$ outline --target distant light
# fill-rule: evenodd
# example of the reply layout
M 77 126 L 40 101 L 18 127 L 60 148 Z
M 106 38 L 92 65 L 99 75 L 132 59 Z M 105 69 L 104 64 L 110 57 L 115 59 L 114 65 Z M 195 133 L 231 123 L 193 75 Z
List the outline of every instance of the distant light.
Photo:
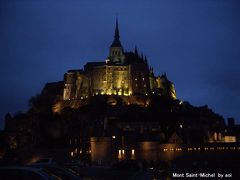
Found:
M 183 126 L 184 125 L 180 124 L 180 128 L 183 128 Z
M 119 160 L 123 158 L 122 157 L 121 150 L 118 150 L 118 158 Z
M 131 151 L 132 156 L 133 155 L 135 154 L 135 150 L 133 148 Z
M 75 156 L 74 155 L 74 152 L 71 152 L 71 157 Z
M 131 151 L 131 159 L 133 159 L 134 161 L 135 157 L 135 150 L 133 148 Z
M 113 139 L 117 138 L 115 137 L 117 136 L 112 136 Z
M 111 60 L 107 59 L 105 60 L 106 64 Z

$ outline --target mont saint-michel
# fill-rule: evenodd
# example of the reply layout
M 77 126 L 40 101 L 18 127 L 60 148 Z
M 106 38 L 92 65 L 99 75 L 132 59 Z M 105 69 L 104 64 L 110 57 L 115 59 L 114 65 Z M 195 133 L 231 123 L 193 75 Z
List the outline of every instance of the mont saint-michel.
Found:
M 103 95 L 119 97 L 127 96 L 121 99 L 128 104 L 134 104 L 138 102 L 131 100 L 135 97 L 146 97 L 152 94 L 169 97 L 169 98 L 176 99 L 176 94 L 173 83 L 169 81 L 166 74 L 155 76 L 153 72 L 153 68 L 148 63 L 147 57 L 139 53 L 136 47 L 135 47 L 134 51 L 125 51 L 120 41 L 120 37 L 118 25 L 118 21 L 116 21 L 114 39 L 109 49 L 109 56 L 104 60 L 100 62 L 88 62 L 84 67 L 84 69 L 77 70 L 69 70 L 64 77 L 64 86 L 62 98 L 63 101 L 70 101 L 70 104 L 95 95 Z M 56 108 L 55 111 L 59 111 L 59 104 L 56 104 Z M 75 107 L 73 103 L 71 107 Z M 144 102 L 146 106 L 147 101 Z

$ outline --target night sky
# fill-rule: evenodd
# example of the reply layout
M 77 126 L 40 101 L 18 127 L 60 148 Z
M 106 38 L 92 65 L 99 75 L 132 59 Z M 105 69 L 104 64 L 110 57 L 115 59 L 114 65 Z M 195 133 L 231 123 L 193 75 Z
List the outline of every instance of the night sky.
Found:
M 170 80 L 174 82 L 178 98 L 189 102 L 195 106 L 207 105 L 225 118 L 234 117 L 240 124 L 240 113 L 239 108 L 240 96 L 240 0 L 177 0 L 127 1 L 73 0 L 69 1 L 53 0 L 31 0 L 27 1 L 21 0 L 0 0 L 0 75 L 1 79 L 0 100 L 0 128 L 3 128 L 3 122 L 4 116 L 7 112 L 14 113 L 27 110 L 30 97 L 40 93 L 46 82 L 52 82 L 62 80 L 65 72 L 70 69 L 80 69 L 87 61 L 103 61 L 108 55 L 109 47 L 113 40 L 116 12 L 119 18 L 120 38 L 125 51 L 132 50 L 136 44 L 139 52 L 143 52 L 148 58 L 150 64 L 154 67 L 155 75 L 166 72 Z

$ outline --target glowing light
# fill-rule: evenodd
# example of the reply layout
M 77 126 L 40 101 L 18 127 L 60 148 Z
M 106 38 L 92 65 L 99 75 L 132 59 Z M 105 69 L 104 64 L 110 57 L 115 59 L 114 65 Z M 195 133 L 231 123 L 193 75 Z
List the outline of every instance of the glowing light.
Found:
M 107 59 L 105 60 L 106 64 L 111 60 L 109 59 Z
M 112 136 L 113 139 L 117 138 L 115 137 L 117 136 Z
M 71 157 L 75 156 L 74 155 L 74 152 L 71 152 Z
M 122 154 L 124 155 L 125 154 L 125 150 L 122 150 Z
M 183 126 L 184 125 L 180 124 L 180 128 L 183 128 Z
M 129 96 L 129 93 L 125 91 L 124 92 L 124 96 Z
M 231 142 L 236 142 L 236 136 L 225 136 L 224 138 L 224 142 L 228 143 Z
M 118 158 L 119 160 L 123 158 L 122 157 L 121 150 L 118 150 Z
M 135 159 L 135 150 L 133 148 L 131 151 L 131 159 Z
M 135 154 L 135 150 L 133 148 L 131 151 L 132 156 L 133 155 Z

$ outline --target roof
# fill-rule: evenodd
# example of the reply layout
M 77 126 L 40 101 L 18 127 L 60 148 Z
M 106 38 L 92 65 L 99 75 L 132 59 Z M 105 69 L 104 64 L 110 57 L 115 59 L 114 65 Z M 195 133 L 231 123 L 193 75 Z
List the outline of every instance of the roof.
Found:
M 111 47 L 122 47 L 121 43 L 119 39 L 114 39 L 114 40 L 111 45 Z
M 95 67 L 98 66 L 103 66 L 107 64 L 104 62 L 89 62 L 85 64 L 84 69 L 87 70 L 85 69 L 90 69 Z
M 116 25 L 115 30 L 114 41 L 112 43 L 111 47 L 122 47 L 121 43 L 119 39 L 120 38 L 118 26 L 118 21 L 116 18 Z

